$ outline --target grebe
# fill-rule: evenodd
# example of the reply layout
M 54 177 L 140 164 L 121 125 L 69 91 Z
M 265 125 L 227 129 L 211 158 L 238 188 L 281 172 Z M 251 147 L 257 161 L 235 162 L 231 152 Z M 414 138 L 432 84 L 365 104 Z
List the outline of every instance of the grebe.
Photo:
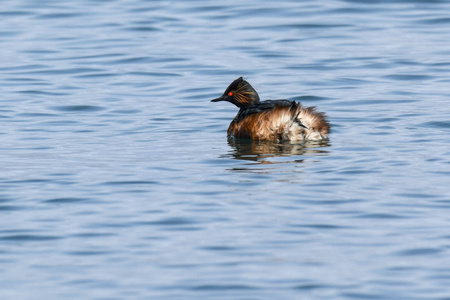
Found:
M 315 107 L 304 107 L 298 102 L 287 100 L 271 100 L 261 101 L 257 92 L 247 81 L 240 77 L 231 83 L 220 98 L 212 99 L 210 102 L 227 101 L 237 106 L 240 110 L 230 124 L 227 132 L 229 137 L 242 138 L 248 138 L 256 140 L 283 141 L 319 141 L 328 140 L 328 135 L 330 130 L 330 126 L 324 113 L 320 112 L 316 112 Z

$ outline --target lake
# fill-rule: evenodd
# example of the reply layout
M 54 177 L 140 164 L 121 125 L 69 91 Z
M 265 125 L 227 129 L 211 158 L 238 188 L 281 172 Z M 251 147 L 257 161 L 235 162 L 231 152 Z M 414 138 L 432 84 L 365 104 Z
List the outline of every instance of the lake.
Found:
M 83 299 L 88 300 L 143 299 L 369 299 L 450 300 L 450 17 L 450 2 L 437 0 L 385 1 L 330 0 L 320 1 L 231 1 L 224 3 L 203 0 L 173 1 L 116 0 L 46 1 L 21 0 L 4 2 L 0 11 L 0 125 L 0 299 Z M 333 127 L 329 142 L 299 144 L 227 139 L 226 131 L 238 108 L 226 102 L 209 103 L 221 94 L 233 80 L 241 76 L 250 82 L 264 99 L 291 99 L 326 112 Z

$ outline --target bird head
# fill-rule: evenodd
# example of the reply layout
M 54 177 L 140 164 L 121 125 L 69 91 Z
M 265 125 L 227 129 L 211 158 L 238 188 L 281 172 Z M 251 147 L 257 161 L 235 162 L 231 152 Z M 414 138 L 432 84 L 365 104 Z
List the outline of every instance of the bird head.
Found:
M 260 99 L 258 94 L 254 88 L 245 80 L 241 76 L 235 80 L 228 86 L 223 95 L 215 99 L 211 100 L 211 102 L 227 101 L 234 104 L 240 108 L 247 107 L 251 106 L 256 103 L 259 103 Z

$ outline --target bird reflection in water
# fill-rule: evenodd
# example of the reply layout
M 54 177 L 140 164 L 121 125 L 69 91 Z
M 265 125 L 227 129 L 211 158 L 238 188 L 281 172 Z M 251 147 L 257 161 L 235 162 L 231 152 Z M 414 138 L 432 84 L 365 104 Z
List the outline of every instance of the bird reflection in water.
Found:
M 299 159 L 298 156 L 325 155 L 329 152 L 323 148 L 331 146 L 328 141 L 300 143 L 287 141 L 283 142 L 265 141 L 259 141 L 248 139 L 237 139 L 229 136 L 228 140 L 228 144 L 232 147 L 231 156 L 236 159 L 253 161 L 265 164 L 280 163 L 280 162 L 267 160 L 270 158 L 296 156 L 296 160 L 291 160 L 288 162 L 303 162 L 303 159 Z

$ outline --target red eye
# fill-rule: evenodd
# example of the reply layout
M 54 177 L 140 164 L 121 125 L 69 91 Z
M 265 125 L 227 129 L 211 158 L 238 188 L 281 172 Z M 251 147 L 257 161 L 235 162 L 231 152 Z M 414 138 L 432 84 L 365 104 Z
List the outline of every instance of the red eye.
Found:
M 229 96 L 233 96 L 233 92 L 229 92 L 228 95 Z

